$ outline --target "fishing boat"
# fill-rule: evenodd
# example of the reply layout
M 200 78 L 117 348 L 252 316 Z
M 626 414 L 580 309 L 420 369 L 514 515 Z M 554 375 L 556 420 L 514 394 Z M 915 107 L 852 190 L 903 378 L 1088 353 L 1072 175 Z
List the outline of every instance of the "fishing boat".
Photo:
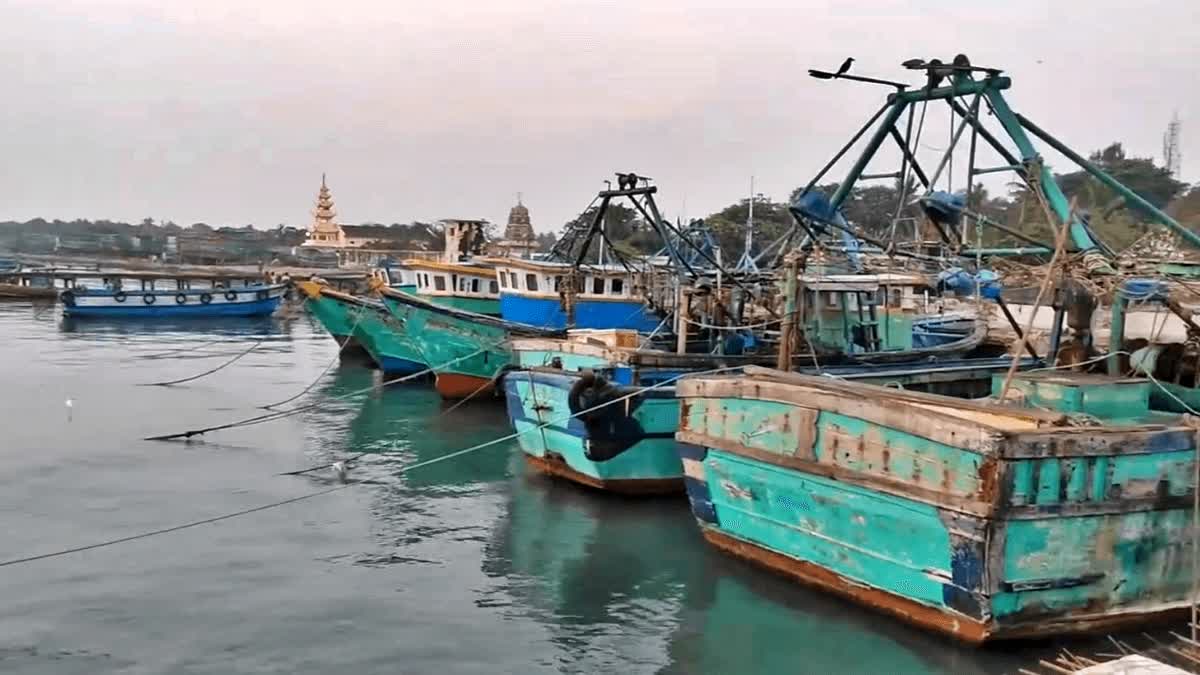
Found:
M 309 309 L 341 344 L 344 352 L 348 347 L 364 350 L 385 375 L 413 375 L 429 368 L 405 332 L 405 328 L 380 301 L 338 291 L 318 281 L 295 282 L 296 288 L 306 296 Z M 382 277 L 375 277 L 377 283 L 386 284 Z M 401 291 L 392 291 L 405 296 Z
M 131 317 L 148 318 L 171 317 L 261 316 L 273 313 L 287 292 L 287 284 L 267 284 L 252 278 L 214 278 L 201 274 L 127 273 L 102 277 L 100 288 L 90 288 L 78 283 L 58 293 L 65 317 Z
M 499 312 L 504 319 L 546 328 L 563 329 L 570 327 L 582 329 L 628 329 L 651 333 L 663 323 L 663 316 L 647 304 L 644 289 L 639 286 L 639 275 L 626 266 L 593 264 L 576 266 L 566 262 L 552 260 L 492 259 L 499 282 Z M 573 279 L 576 286 L 571 305 L 564 307 L 564 279 Z
M 1186 607 L 1190 586 L 1190 524 L 1196 432 L 1179 416 L 1150 409 L 1150 382 L 1073 373 L 1019 373 L 1012 385 L 1041 408 L 1018 408 L 777 371 L 748 369 L 743 377 L 701 376 L 685 378 L 677 388 L 681 403 L 678 439 L 691 506 L 707 540 L 722 550 L 916 624 L 970 642 L 1119 628 L 1143 623 Z
M 495 268 L 475 261 L 463 262 L 449 262 L 426 260 L 409 260 L 404 265 L 412 272 L 415 284 L 410 292 L 428 301 L 444 306 L 484 315 L 497 316 L 501 315 L 499 287 Z
M 772 350 L 746 354 L 741 333 L 725 331 L 721 349 L 731 337 L 739 339 L 737 353 L 681 353 L 646 346 L 634 331 L 571 331 L 566 339 L 520 339 L 511 344 L 519 369 L 506 373 L 503 381 L 509 415 L 528 463 L 537 470 L 602 490 L 645 495 L 683 491 L 684 468 L 675 450 L 674 433 L 679 425 L 679 405 L 672 382 L 684 374 L 705 371 L 731 371 L 750 365 L 776 365 L 779 356 Z M 816 351 L 791 356 L 791 368 L 832 377 L 883 383 L 911 389 L 938 387 L 980 397 L 988 393 L 992 373 L 1009 368 L 1011 358 L 994 354 L 974 354 L 987 334 L 984 321 L 973 321 L 964 333 L 940 326 L 937 332 L 922 330 L 914 299 L 921 279 L 894 275 L 838 275 L 807 279 L 804 322 Z M 885 298 L 884 305 L 867 305 L 867 298 Z M 1029 358 L 1021 365 L 1028 367 L 1035 362 Z
M 1162 280 L 1126 280 L 1116 291 L 1110 354 L 1095 356 L 1091 314 L 1100 300 L 1079 277 L 1115 274 L 1108 252 L 1056 184 L 1029 137 L 1035 135 L 1141 211 L 1195 245 L 1200 238 L 1011 108 L 1002 93 L 1012 82 L 997 69 L 977 68 L 962 54 L 950 63 L 912 59 L 904 66 L 923 72 L 928 85 L 916 88 L 854 75 L 848 79 L 898 86 L 854 140 L 879 121 L 865 151 L 830 202 L 835 211 L 882 142 L 889 137 L 901 144 L 903 163 L 916 170 L 912 127 L 904 134 L 894 126 L 903 113 L 927 101 L 948 100 L 959 124 L 932 177 L 920 175 L 940 239 L 909 253 L 916 258 L 950 248 L 960 260 L 974 256 L 1051 254 L 1034 307 L 1044 295 L 1055 310 L 1048 367 L 993 375 L 990 396 L 981 400 L 859 383 L 748 366 L 741 375 L 695 374 L 679 381 L 680 417 L 676 439 L 692 511 L 707 541 L 725 552 L 926 629 L 976 644 L 996 640 L 1123 629 L 1174 616 L 1190 608 L 1198 532 L 1192 526 L 1197 470 L 1197 423 L 1162 402 L 1181 383 L 1162 382 L 1196 352 L 1123 340 L 1124 303 L 1164 301 Z M 1004 168 L 1024 183 L 1059 236 L 1052 247 L 1016 232 L 1029 247 L 966 250 L 965 198 L 939 199 L 932 188 L 968 127 L 972 132 L 967 185 L 972 185 L 976 136 L 1009 162 Z M 1002 131 L 993 135 L 973 113 L 984 98 Z M 971 213 L 980 226 L 1004 227 Z M 820 80 L 843 76 L 810 70 Z M 1000 139 L 1006 135 L 1018 149 L 1012 153 Z M 1074 255 L 1059 268 L 1068 243 Z M 955 101 L 959 96 L 971 98 L 970 108 Z M 1064 319 L 1073 334 L 1064 341 Z M 1193 337 L 1200 332 L 1187 314 Z
M 463 399 L 489 396 L 493 391 L 498 375 L 511 364 L 512 355 L 508 345 L 514 338 L 539 336 L 550 337 L 562 335 L 559 331 L 545 330 L 495 317 L 433 303 L 419 297 L 397 291 L 377 281 L 374 287 L 391 319 L 393 333 L 402 335 L 416 357 L 434 370 L 436 391 L 447 399 Z
M 402 324 L 412 345 L 436 371 L 436 388 L 445 398 L 462 399 L 488 395 L 494 391 L 499 375 L 513 364 L 510 342 L 523 337 L 564 337 L 558 315 L 535 316 L 526 312 L 517 314 L 536 323 L 511 320 L 503 310 L 503 293 L 519 283 L 526 292 L 538 294 L 554 293 L 566 325 L 579 325 L 581 294 L 610 306 L 607 311 L 587 314 L 596 328 L 617 328 L 629 325 L 651 329 L 664 325 L 656 316 L 653 321 L 632 318 L 625 310 L 647 317 L 647 298 L 654 295 L 648 284 L 637 285 L 636 280 L 654 276 L 641 274 L 628 262 L 618 270 L 583 263 L 589 241 L 597 235 L 596 229 L 612 199 L 628 197 L 648 212 L 658 214 L 653 202 L 654 186 L 638 184 L 643 178 L 621 174 L 621 182 L 629 188 L 599 192 L 600 205 L 587 235 L 577 240 L 568 236 L 563 254 L 574 262 L 545 262 L 514 259 L 488 259 L 481 262 L 491 267 L 501 295 L 501 317 L 489 316 L 423 298 L 419 287 L 417 297 L 405 295 L 376 282 L 373 286 L 385 305 Z M 451 280 L 469 259 L 414 269 L 441 270 L 441 277 L 429 276 L 436 289 L 436 278 Z M 459 242 L 480 241 L 477 230 L 458 228 L 452 231 Z M 452 244 L 448 238 L 447 250 L 461 255 L 472 247 L 466 243 Z M 569 250 L 570 243 L 583 243 L 576 253 Z M 670 226 L 661 222 L 653 225 L 656 229 Z M 519 268 L 522 276 L 513 278 Z M 585 279 L 590 287 L 583 289 Z

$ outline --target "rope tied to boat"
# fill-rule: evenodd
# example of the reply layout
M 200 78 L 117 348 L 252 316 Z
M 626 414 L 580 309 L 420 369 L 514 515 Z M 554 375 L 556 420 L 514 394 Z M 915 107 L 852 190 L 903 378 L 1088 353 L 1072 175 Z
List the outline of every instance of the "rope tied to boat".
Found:
M 253 351 L 263 344 L 264 340 L 258 340 L 252 345 L 225 362 L 218 366 L 198 374 L 189 377 L 166 381 L 139 384 L 138 386 L 170 386 L 184 383 L 194 381 L 215 373 L 233 364 Z
M 284 410 L 267 413 L 220 425 L 170 434 L 146 437 L 141 440 L 154 441 L 167 441 L 190 438 L 212 432 L 254 425 L 281 419 L 319 407 L 322 401 Z M 378 387 L 385 387 L 398 383 L 412 380 L 435 372 L 435 368 L 444 368 L 460 361 L 468 359 L 503 343 L 502 341 L 494 345 L 489 345 L 477 351 L 442 364 L 412 374 L 386 380 L 378 385 L 374 385 L 333 397 L 329 400 L 340 400 L 374 390 Z
M 0 568 L 64 556 L 80 552 L 99 549 L 224 521 L 304 501 L 352 487 L 360 483 L 352 481 L 313 492 L 220 515 L 122 537 L 30 556 L 0 561 Z M 460 450 L 398 468 L 401 474 L 446 461 L 518 438 L 524 434 L 542 430 L 549 426 L 569 421 L 577 413 L 573 413 L 514 433 Z M 729 366 L 709 370 L 680 374 L 651 385 L 639 388 L 618 398 L 599 404 L 596 408 L 612 405 L 637 396 L 644 392 L 668 386 L 687 376 L 707 375 L 740 370 L 742 366 Z M 366 456 L 384 454 L 379 452 L 367 452 L 346 460 L 340 460 L 324 465 L 279 475 L 300 475 L 361 459 Z

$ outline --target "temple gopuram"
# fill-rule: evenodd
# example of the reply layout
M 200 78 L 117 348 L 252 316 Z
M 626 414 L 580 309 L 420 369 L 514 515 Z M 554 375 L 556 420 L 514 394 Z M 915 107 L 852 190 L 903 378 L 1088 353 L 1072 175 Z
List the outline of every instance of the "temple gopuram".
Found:
M 538 245 L 535 234 L 530 221 L 529 209 L 524 205 L 518 193 L 518 203 L 510 211 L 508 220 L 504 233 L 504 237 L 501 241 L 493 243 L 490 248 L 493 255 L 516 258 L 531 258 L 533 253 L 537 251 Z

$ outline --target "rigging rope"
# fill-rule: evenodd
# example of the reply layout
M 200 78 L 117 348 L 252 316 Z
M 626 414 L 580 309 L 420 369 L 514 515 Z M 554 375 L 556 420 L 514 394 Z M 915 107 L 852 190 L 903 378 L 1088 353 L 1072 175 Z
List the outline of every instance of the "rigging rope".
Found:
M 259 415 L 233 422 L 220 425 L 170 434 L 146 437 L 141 440 L 154 441 L 168 441 L 182 438 L 186 439 L 210 432 L 242 427 L 273 421 L 304 412 L 320 406 L 323 401 L 284 410 Z M 331 397 L 331 400 L 340 400 L 374 390 L 376 386 L 384 387 L 401 382 L 408 381 L 435 372 L 435 368 L 428 368 L 415 373 L 387 380 L 379 385 L 374 385 L 340 395 Z M 495 345 L 490 345 L 465 356 L 458 358 L 436 367 L 443 368 L 457 362 L 467 359 L 503 343 L 503 340 Z

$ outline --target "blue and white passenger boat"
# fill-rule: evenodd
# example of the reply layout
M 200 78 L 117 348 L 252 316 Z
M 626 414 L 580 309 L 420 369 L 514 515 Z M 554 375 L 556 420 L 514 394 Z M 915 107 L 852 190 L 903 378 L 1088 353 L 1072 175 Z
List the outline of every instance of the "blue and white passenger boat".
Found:
M 236 316 L 261 316 L 273 313 L 286 293 L 287 284 L 267 284 L 252 278 L 215 278 L 198 275 L 167 275 L 156 273 L 124 273 L 119 276 L 100 276 L 101 287 L 93 288 L 77 283 L 59 294 L 65 316 L 162 318 Z

